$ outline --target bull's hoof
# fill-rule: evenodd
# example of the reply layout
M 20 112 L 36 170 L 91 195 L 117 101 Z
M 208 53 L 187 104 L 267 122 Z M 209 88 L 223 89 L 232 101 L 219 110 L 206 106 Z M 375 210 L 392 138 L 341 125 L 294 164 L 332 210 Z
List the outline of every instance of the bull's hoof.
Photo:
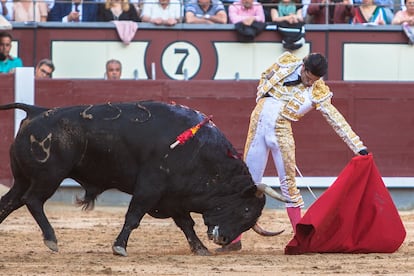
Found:
M 223 246 L 220 248 L 216 249 L 215 253 L 226 253 L 230 252 L 239 251 L 243 248 L 242 247 L 241 241 L 236 241 L 238 242 L 231 243 L 227 245 Z
M 125 248 L 124 248 L 120 246 L 113 246 L 112 248 L 114 256 L 115 255 L 117 255 L 127 257 L 128 255 Z
M 58 252 L 58 247 L 57 242 L 48 240 L 44 240 L 44 244 L 51 250 L 55 252 Z
M 209 256 L 213 255 L 209 252 L 209 250 L 205 248 L 201 248 L 199 249 L 194 251 L 195 254 L 199 256 Z

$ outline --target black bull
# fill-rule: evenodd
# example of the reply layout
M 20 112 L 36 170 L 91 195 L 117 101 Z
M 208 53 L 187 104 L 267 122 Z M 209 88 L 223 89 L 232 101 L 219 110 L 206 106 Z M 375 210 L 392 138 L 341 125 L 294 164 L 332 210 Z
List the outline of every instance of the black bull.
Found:
M 237 152 L 217 127 L 211 122 L 203 125 L 195 135 L 185 143 L 172 149 L 169 147 L 180 133 L 206 119 L 203 114 L 179 105 L 154 102 L 130 103 L 78 106 L 51 109 L 17 103 L 0 106 L 0 110 L 23 109 L 27 114 L 10 149 L 11 166 L 14 178 L 14 185 L 0 200 L 0 223 L 11 213 L 25 204 L 41 229 L 46 246 L 57 252 L 57 238 L 44 212 L 44 204 L 54 193 L 65 178 L 73 178 L 85 189 L 84 198 L 77 201 L 86 208 L 92 208 L 96 197 L 106 190 L 115 188 L 132 196 L 122 229 L 112 246 L 114 254 L 126 256 L 127 242 L 132 230 L 138 227 L 141 220 L 146 213 L 157 218 L 172 218 L 185 235 L 193 253 L 207 256 L 209 252 L 196 235 L 190 212 L 201 213 L 210 238 L 220 245 L 226 245 L 243 232 L 251 228 L 256 229 L 256 223 L 265 204 L 265 198 L 253 181 L 244 162 L 237 157 Z

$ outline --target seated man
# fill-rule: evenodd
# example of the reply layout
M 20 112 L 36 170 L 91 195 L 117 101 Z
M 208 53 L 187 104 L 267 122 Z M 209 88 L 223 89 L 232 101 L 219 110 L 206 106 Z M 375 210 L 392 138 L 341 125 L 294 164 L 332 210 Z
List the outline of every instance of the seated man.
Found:
M 263 7 L 261 3 L 250 0 L 241 0 L 234 3 L 229 7 L 229 22 L 235 24 L 241 22 L 246 25 L 250 26 L 254 21 L 261 22 L 265 22 L 265 17 Z
M 106 66 L 105 79 L 110 80 L 119 80 L 121 79 L 122 69 L 122 65 L 120 61 L 115 59 L 111 59 L 106 62 Z
M 181 3 L 177 0 L 161 0 L 155 1 L 145 0 L 144 3 L 142 12 L 141 16 L 141 22 L 148 22 L 157 25 L 173 26 L 182 21 L 181 12 Z
M 62 1 L 56 1 L 53 7 L 50 11 L 48 15 L 48 21 L 69 22 L 93 22 L 97 21 L 97 3 L 91 0 L 92 1 L 74 0 L 71 1 L 66 0 Z
M 244 42 L 250 42 L 254 40 L 256 36 L 264 30 L 266 26 L 265 21 L 265 16 L 262 4 L 253 0 L 240 0 L 230 5 L 228 14 L 230 23 L 235 24 L 235 28 L 237 32 L 238 36 L 238 40 Z
M 55 69 L 55 67 L 53 63 L 50 59 L 43 59 L 39 61 L 35 69 L 35 77 L 38 78 L 51 78 L 53 73 Z
M 216 23 L 225 24 L 227 23 L 227 14 L 225 10 L 222 2 L 218 0 L 193 0 L 188 2 L 188 3 L 185 7 L 185 23 L 204 24 L 212 24 Z

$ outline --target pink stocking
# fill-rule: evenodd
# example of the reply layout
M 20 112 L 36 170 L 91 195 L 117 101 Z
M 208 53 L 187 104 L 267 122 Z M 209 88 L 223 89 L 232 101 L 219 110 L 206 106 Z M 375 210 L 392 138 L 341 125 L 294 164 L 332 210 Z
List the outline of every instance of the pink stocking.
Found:
M 300 207 L 287 207 L 286 209 L 292 226 L 295 233 L 296 233 L 296 226 L 299 221 L 300 221 L 301 217 L 301 211 Z
M 242 235 L 241 234 L 236 238 L 230 243 L 235 243 L 241 240 Z

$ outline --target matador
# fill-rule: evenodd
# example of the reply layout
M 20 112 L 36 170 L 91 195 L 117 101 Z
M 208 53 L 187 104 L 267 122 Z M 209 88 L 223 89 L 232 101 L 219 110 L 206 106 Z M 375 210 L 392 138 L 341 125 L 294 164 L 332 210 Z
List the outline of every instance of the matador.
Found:
M 278 173 L 282 194 L 293 202 L 285 205 L 293 230 L 296 231 L 296 225 L 301 218 L 301 209 L 304 205 L 303 199 L 297 186 L 295 178 L 296 174 L 295 145 L 291 124 L 297 121 L 312 109 L 318 110 L 341 138 L 355 154 L 367 155 L 368 150 L 341 114 L 331 103 L 332 93 L 322 78 L 327 72 L 327 62 L 325 57 L 318 53 L 311 53 L 302 60 L 289 52 L 284 52 L 273 65 L 263 72 L 257 90 L 256 106 L 251 114 L 248 133 L 244 151 L 244 159 L 255 183 L 261 182 L 267 164 L 269 152 L 271 153 Z M 240 237 L 227 246 L 219 248 L 219 252 L 241 250 Z

